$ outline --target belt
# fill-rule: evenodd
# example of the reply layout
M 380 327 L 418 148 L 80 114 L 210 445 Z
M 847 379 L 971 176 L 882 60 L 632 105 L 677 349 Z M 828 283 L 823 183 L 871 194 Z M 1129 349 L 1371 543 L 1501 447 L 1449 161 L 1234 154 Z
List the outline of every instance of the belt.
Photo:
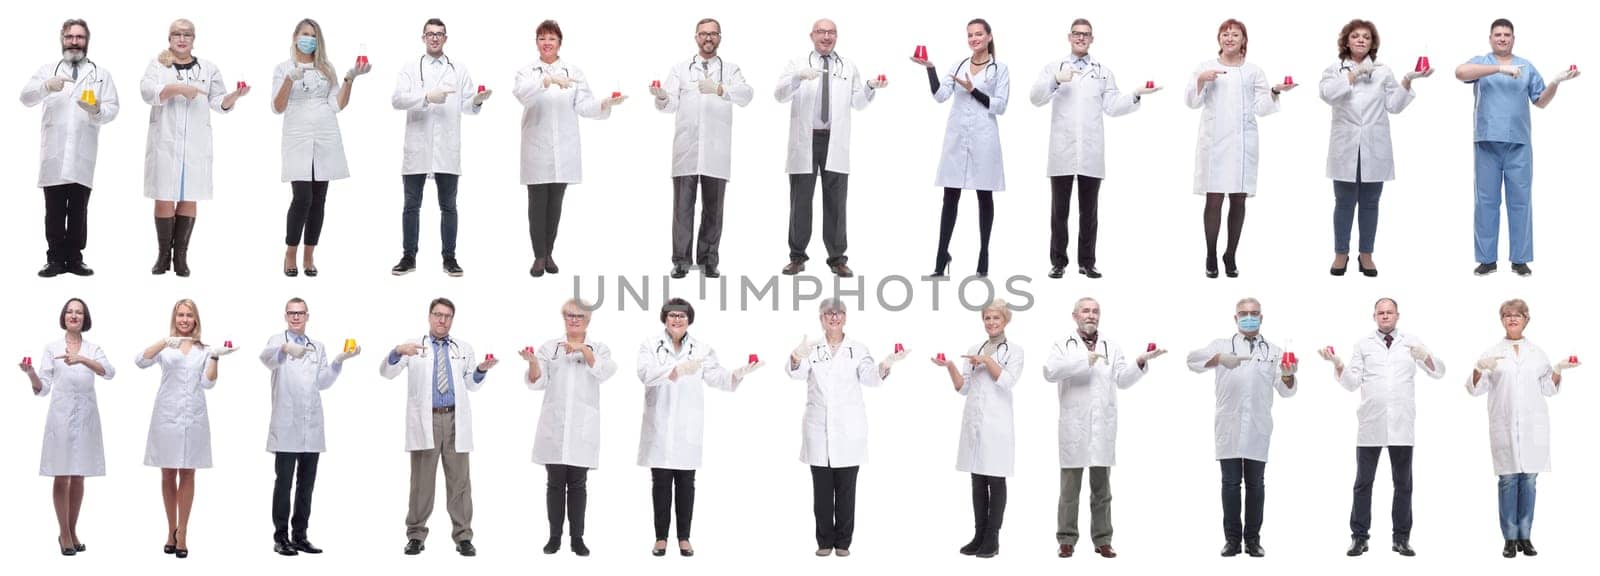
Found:
M 813 129 L 814 136 L 826 136 L 830 135 L 831 131 L 830 129 Z
M 433 414 L 442 414 L 453 413 L 455 410 L 455 406 L 434 407 L 432 409 Z

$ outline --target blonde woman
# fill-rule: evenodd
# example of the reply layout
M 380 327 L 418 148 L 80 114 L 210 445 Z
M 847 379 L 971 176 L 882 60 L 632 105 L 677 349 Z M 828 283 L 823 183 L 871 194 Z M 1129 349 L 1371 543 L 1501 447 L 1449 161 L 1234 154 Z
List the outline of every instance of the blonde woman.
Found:
M 1014 459 L 1013 389 L 1024 366 L 1023 349 L 1008 341 L 1005 330 L 1012 317 L 1007 301 L 996 299 L 979 312 L 987 339 L 969 348 L 958 360 L 947 360 L 942 353 L 933 359 L 934 364 L 946 369 L 956 392 L 966 397 L 962 415 L 956 469 L 971 474 L 975 532 L 973 540 L 960 549 L 961 554 L 990 558 L 998 553 L 998 535 L 1003 520 L 1007 497 L 1006 477 L 1012 475 Z
M 218 358 L 237 350 L 231 347 L 210 347 L 203 343 L 201 321 L 197 306 L 192 300 L 182 299 L 173 306 L 169 323 L 169 336 L 157 340 L 136 357 L 136 366 L 142 370 L 159 363 L 162 371 L 161 385 L 157 393 L 150 424 L 144 464 L 162 469 L 162 496 L 168 523 L 168 540 L 162 551 L 180 558 L 187 558 L 187 528 L 194 497 L 194 470 L 211 467 L 210 427 L 204 391 L 214 387 L 218 374 Z
M 232 110 L 237 99 L 250 91 L 247 85 L 229 94 L 221 72 L 213 63 L 196 58 L 192 52 L 196 36 L 195 24 L 180 18 L 169 26 L 169 46 L 148 65 L 140 84 L 141 97 L 151 106 L 145 162 L 145 196 L 154 200 L 154 218 L 158 242 L 158 258 L 151 271 L 158 276 L 171 269 L 180 277 L 190 276 L 187 254 L 197 212 L 197 202 L 212 197 L 212 163 L 211 112 L 226 113 Z
M 290 277 L 298 276 L 302 263 L 306 277 L 315 277 L 318 273 L 313 256 L 320 237 L 329 181 L 350 177 L 336 114 L 347 106 L 355 78 L 370 71 L 370 64 L 358 63 L 339 81 L 327 56 L 328 47 L 319 24 L 310 18 L 299 21 L 295 28 L 290 58 L 276 66 L 272 83 L 277 91 L 271 103 L 273 112 L 283 115 L 281 181 L 291 183 L 292 201 L 287 213 L 283 273 Z M 303 262 L 296 263 L 296 251 L 304 238 Z

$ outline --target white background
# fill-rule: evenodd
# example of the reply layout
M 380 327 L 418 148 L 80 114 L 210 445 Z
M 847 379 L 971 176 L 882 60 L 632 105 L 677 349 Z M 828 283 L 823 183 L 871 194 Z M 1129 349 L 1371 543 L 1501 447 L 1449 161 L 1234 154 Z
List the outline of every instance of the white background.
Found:
M 21 568 L 100 570 L 165 566 L 158 472 L 141 465 L 149 411 L 160 374 L 133 368 L 135 352 L 165 333 L 171 302 L 186 296 L 198 300 L 208 341 L 233 340 L 246 350 L 225 360 L 210 399 L 216 468 L 200 472 L 186 569 L 422 570 L 598 567 L 723 574 L 794 561 L 835 571 L 1017 569 L 1092 564 L 1097 570 L 1307 571 L 1344 562 L 1358 395 L 1340 389 L 1312 350 L 1331 344 L 1343 353 L 1370 328 L 1371 301 L 1385 295 L 1400 300 L 1403 329 L 1420 335 L 1450 367 L 1445 381 L 1420 380 L 1414 544 L 1421 556 L 1403 561 L 1384 547 L 1348 565 L 1370 570 L 1459 569 L 1501 559 L 1484 404 L 1461 389 L 1477 354 L 1501 336 L 1495 306 L 1513 296 L 1532 303 L 1531 339 L 1553 356 L 1594 351 L 1584 290 L 1593 242 L 1580 228 L 1595 211 L 1583 147 L 1595 125 L 1593 79 L 1567 84 L 1549 110 L 1535 110 L 1537 275 L 1471 277 L 1471 90 L 1450 78 L 1451 66 L 1487 51 L 1488 22 L 1503 15 L 1518 23 L 1518 51 L 1549 77 L 1570 63 L 1600 65 L 1579 15 L 1546 3 L 1461 3 L 1446 9 L 1407 4 L 1100 3 L 1082 11 L 1004 3 L 919 2 L 905 7 L 826 2 L 798 5 L 570 3 L 537 10 L 519 4 L 323 3 L 313 12 L 228 2 L 182 8 L 93 1 L 27 5 L 11 18 L 13 90 L 58 54 L 58 22 L 84 16 L 94 28 L 90 56 L 118 80 L 123 113 L 103 129 L 87 261 L 97 276 L 36 279 L 43 252 L 35 139 L 39 110 L 5 106 L 5 172 L 18 199 L 0 240 L 11 248 L 6 285 L 15 309 L 0 350 L 37 357 L 67 296 L 85 297 L 120 378 L 99 385 L 109 476 L 90 480 L 79 533 L 90 552 L 59 564 L 48 481 L 35 473 L 46 400 L 29 397 L 21 375 L 12 380 L 14 412 L 1 424 L 14 449 L 0 473 L 11 499 L 0 537 Z M 770 96 L 783 63 L 808 51 L 810 22 L 825 15 L 838 21 L 840 54 L 892 82 L 866 111 L 854 113 L 850 262 L 870 292 L 885 274 L 924 275 L 932 264 L 940 196 L 932 182 L 947 109 L 929 99 L 922 70 L 906 60 L 914 44 L 926 44 L 940 71 L 965 55 L 964 22 L 985 16 L 1013 78 L 1011 109 L 1000 119 L 1011 189 L 998 195 L 991 273 L 1031 276 L 1032 309 L 1018 313 L 1008 333 L 1030 356 L 1016 395 L 1017 461 L 1000 558 L 970 567 L 955 551 L 971 535 L 969 477 L 952 469 L 962 398 L 923 360 L 901 364 L 884 388 L 868 391 L 872 457 L 862 474 L 854 559 L 814 559 L 808 470 L 796 460 L 805 388 L 769 366 L 734 394 L 708 393 L 705 467 L 699 475 L 693 561 L 652 558 L 648 471 L 634 466 L 642 395 L 633 371 L 637 343 L 656 332 L 661 278 L 669 268 L 671 116 L 653 111 L 643 87 L 693 52 L 693 24 L 704 15 L 722 19 L 725 58 L 742 66 L 758 97 L 736 113 L 734 175 L 729 188 L 722 271 L 763 283 L 786 262 L 787 180 L 782 171 L 789 110 Z M 480 558 L 458 564 L 441 496 L 424 556 L 402 557 L 408 462 L 402 448 L 404 384 L 376 376 L 384 349 L 426 331 L 426 301 L 443 294 L 459 303 L 455 335 L 500 357 L 562 334 L 557 309 L 579 278 L 591 298 L 598 275 L 652 276 L 652 309 L 617 312 L 612 292 L 590 333 L 616 350 L 621 371 L 605 385 L 602 466 L 590 475 L 589 558 L 545 557 L 544 471 L 528 462 L 541 394 L 527 392 L 512 364 L 494 370 L 475 403 L 474 501 Z M 1122 397 L 1119 465 L 1113 473 L 1118 560 L 1055 560 L 1056 414 L 1055 391 L 1038 376 L 1050 342 L 1070 332 L 1069 306 L 1081 294 L 1101 299 L 1106 336 L 1136 350 L 1152 339 L 1173 352 Z M 1323 176 L 1329 111 L 1313 84 L 1335 58 L 1337 30 L 1357 15 L 1378 22 L 1382 61 L 1408 68 L 1424 52 L 1439 69 L 1393 126 L 1399 179 L 1387 186 L 1377 257 L 1381 278 L 1329 277 L 1331 185 Z M 214 117 L 217 199 L 201 205 L 188 279 L 148 276 L 153 233 L 141 183 L 147 106 L 138 99 L 138 78 L 178 16 L 198 24 L 197 54 L 257 88 L 228 116 Z M 1211 435 L 1212 377 L 1183 370 L 1182 353 L 1230 333 L 1232 302 L 1248 294 L 1265 302 L 1265 334 L 1306 358 L 1300 394 L 1277 405 L 1262 560 L 1223 560 Z M 1049 113 L 1026 102 L 1040 67 L 1067 54 L 1068 23 L 1080 15 L 1096 22 L 1094 53 L 1130 89 L 1149 77 L 1165 87 L 1133 115 L 1107 121 L 1109 175 L 1102 192 L 1099 281 L 1046 279 L 1049 191 L 1043 168 Z M 1230 16 L 1251 26 L 1251 60 L 1275 78 L 1291 73 L 1305 86 L 1284 96 L 1282 113 L 1262 120 L 1261 194 L 1251 201 L 1237 280 L 1202 278 L 1201 200 L 1191 194 L 1196 113 L 1180 103 L 1192 67 L 1215 54 L 1215 26 Z M 401 114 L 387 103 L 398 68 L 416 63 L 422 21 L 437 15 L 450 25 L 449 55 L 497 93 L 480 116 L 465 118 L 459 256 L 468 276 L 450 280 L 438 270 L 434 190 L 425 199 L 419 272 L 400 279 L 386 273 L 399 255 Z M 364 42 L 374 67 L 340 116 L 353 178 L 332 184 L 316 280 L 279 275 L 287 185 L 278 182 L 280 119 L 268 112 L 270 69 L 289 54 L 293 24 L 307 14 L 321 20 L 334 61 L 348 67 Z M 252 356 L 281 325 L 281 302 L 296 294 L 311 301 L 311 335 L 331 344 L 358 337 L 367 351 L 325 395 L 329 450 L 321 464 L 311 538 L 329 551 L 320 558 L 279 559 L 270 552 L 272 459 L 263 449 L 269 409 L 266 371 Z M 604 121 L 582 121 L 587 180 L 569 189 L 554 278 L 529 279 L 524 190 L 517 182 L 519 108 L 510 91 L 516 69 L 535 60 L 533 29 L 542 18 L 558 18 L 569 39 L 562 56 L 588 74 L 597 93 L 619 88 L 634 97 Z M 1542 476 L 1534 537 L 1544 555 L 1515 565 L 1575 570 L 1600 499 L 1583 487 L 1600 471 L 1585 441 L 1600 432 L 1586 370 L 1577 370 L 1551 404 L 1555 473 Z M 913 307 L 894 314 L 872 304 L 852 315 L 847 333 L 881 354 L 903 341 L 916 357 L 959 352 L 982 338 L 980 322 L 943 286 L 937 314 L 927 284 L 918 283 Z M 820 335 L 810 300 L 793 310 L 785 281 L 781 311 L 717 312 L 713 285 L 692 332 L 731 360 L 755 351 L 776 362 L 803 334 Z M 953 249 L 958 274 L 975 262 L 975 202 L 965 194 Z M 1374 544 L 1387 544 L 1389 482 L 1384 461 L 1374 495 Z M 812 244 L 812 273 L 823 271 L 820 230 Z M 699 296 L 694 278 L 674 284 L 681 295 Z

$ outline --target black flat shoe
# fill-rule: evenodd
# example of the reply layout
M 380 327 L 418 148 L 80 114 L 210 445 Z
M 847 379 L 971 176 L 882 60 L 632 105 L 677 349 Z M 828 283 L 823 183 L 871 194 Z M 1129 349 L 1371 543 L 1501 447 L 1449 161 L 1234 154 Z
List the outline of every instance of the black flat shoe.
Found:
M 715 265 L 702 265 L 702 273 L 703 277 L 713 279 L 720 278 L 720 272 Z
M 1242 551 L 1241 544 L 1234 542 L 1230 542 L 1225 545 L 1220 554 L 1223 557 L 1237 557 Z
M 304 272 L 305 276 L 310 277 L 318 277 L 318 272 L 317 268 L 313 267 L 307 267 Z
M 1350 557 L 1356 557 L 1360 556 L 1369 550 L 1368 539 L 1366 538 L 1353 538 L 1351 543 L 1347 549 L 1346 555 Z
M 44 278 L 49 278 L 61 275 L 67 272 L 67 268 L 63 263 L 49 262 L 45 267 L 38 271 L 38 276 Z
M 585 544 L 582 538 L 575 536 L 571 538 L 571 548 L 574 553 L 575 554 L 581 557 L 586 557 L 590 555 L 590 549 Z
M 409 539 L 404 549 L 404 554 L 407 555 L 414 556 L 420 554 L 425 548 L 425 547 L 422 541 L 417 539 Z
M 85 277 L 94 275 L 94 271 L 85 265 L 81 262 L 69 262 L 65 264 L 65 269 L 66 273 Z
M 1526 277 L 1532 274 L 1531 268 L 1526 263 L 1513 263 L 1511 267 L 1513 272 L 1518 276 L 1522 277 Z
M 1265 556 L 1264 548 L 1257 542 L 1245 542 L 1245 552 L 1251 557 L 1256 558 L 1260 558 Z
M 1520 552 L 1526 556 L 1537 556 L 1538 553 L 1531 542 L 1531 540 L 1521 540 L 1517 542 L 1517 547 Z
M 688 265 L 684 263 L 675 263 L 670 273 L 670 277 L 674 279 L 680 279 L 686 277 L 689 271 Z
M 1416 553 L 1409 544 L 1408 540 L 1395 540 L 1392 546 L 1393 551 L 1405 557 L 1412 557 L 1416 555 Z
M 462 557 L 475 557 L 477 552 L 475 547 L 470 540 L 462 540 L 456 544 L 456 550 Z
M 553 535 L 542 548 L 542 552 L 545 554 L 556 554 L 560 549 L 560 535 Z
M 323 552 L 323 550 L 315 546 L 306 539 L 301 539 L 292 541 L 291 544 L 294 550 L 308 554 L 319 554 Z
M 286 541 L 275 541 L 273 548 L 273 552 L 281 556 L 294 556 L 298 555 L 298 552 L 293 545 Z
M 284 268 L 283 272 L 286 277 L 296 277 L 300 274 L 298 268 L 291 267 L 289 268 Z
M 1505 558 L 1515 558 L 1518 550 L 1518 541 L 1512 540 L 1506 540 L 1502 552 L 1502 556 Z
M 682 540 L 678 542 L 680 545 L 679 550 L 680 556 L 685 557 L 690 557 L 694 556 L 694 551 L 691 546 L 687 548 L 683 547 L 689 543 L 685 540 Z
M 534 261 L 529 271 L 530 276 L 537 278 L 542 277 L 545 273 L 545 263 L 544 259 L 540 258 Z
M 1102 274 L 1096 270 L 1093 266 L 1080 266 L 1079 273 L 1091 279 L 1097 279 L 1102 277 Z
M 556 264 L 553 260 L 553 258 L 547 256 L 545 260 L 545 272 L 552 274 L 556 274 L 559 273 L 559 269 Z
M 1497 263 L 1480 263 L 1474 270 L 1474 275 L 1479 276 L 1485 276 L 1493 273 L 1497 271 Z
M 658 540 L 656 544 L 660 547 L 652 547 L 652 555 L 658 557 L 664 557 L 667 551 L 666 546 L 666 540 Z

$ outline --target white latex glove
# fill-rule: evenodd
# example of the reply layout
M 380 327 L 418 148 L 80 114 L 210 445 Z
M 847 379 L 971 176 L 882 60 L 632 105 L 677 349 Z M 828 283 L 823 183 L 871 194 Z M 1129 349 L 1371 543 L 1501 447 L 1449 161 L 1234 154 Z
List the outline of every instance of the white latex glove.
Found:
M 709 95 L 716 95 L 720 89 L 720 84 L 709 78 L 703 78 L 697 84 L 699 93 Z
M 801 363 L 811 352 L 816 344 L 807 337 L 803 337 L 802 340 L 793 351 L 791 355 L 792 364 L 797 365 Z
M 547 76 L 547 85 L 554 84 L 563 89 L 571 89 L 573 82 L 570 78 L 562 76 Z
M 311 69 L 310 65 L 300 64 L 293 68 L 289 74 L 289 78 L 293 81 L 298 82 L 302 80 L 307 71 Z
M 66 83 L 70 82 L 70 79 L 64 76 L 59 75 L 49 78 L 45 82 L 45 86 L 49 92 L 57 92 L 62 90 Z
M 471 99 L 471 104 L 474 106 L 480 106 L 492 96 L 493 90 L 485 89 L 484 91 L 474 94 Z
M 350 359 L 361 354 L 361 349 L 359 346 L 348 352 L 343 352 L 336 356 L 333 363 L 341 364 Z
M 1054 78 L 1057 83 L 1062 84 L 1070 83 L 1076 74 L 1076 67 L 1068 66 L 1059 70 L 1054 73 Z
M 601 104 L 603 108 L 608 109 L 624 102 L 629 96 L 623 95 L 613 98 L 602 99 Z
M 882 368 L 887 369 L 891 367 L 896 363 L 902 360 L 908 356 L 910 352 L 910 348 L 904 348 L 899 351 L 891 354 L 884 358 L 880 365 Z
M 695 372 L 701 370 L 701 362 L 692 358 L 679 362 L 675 368 L 676 375 L 684 376 Z
M 1567 80 L 1570 80 L 1576 78 L 1580 72 L 1576 70 L 1569 69 L 1555 75 L 1548 83 L 1551 86 L 1557 85 Z
M 1498 73 L 1507 75 L 1515 79 L 1520 78 L 1522 71 L 1520 66 L 1514 65 L 1500 65 L 1498 68 Z
M 165 345 L 168 348 L 178 348 L 187 341 L 193 340 L 189 337 L 177 337 L 168 337 L 164 339 Z
M 295 343 L 291 341 L 286 341 L 281 348 L 282 352 L 294 358 L 302 358 L 307 351 L 307 347 Z
M 1139 355 L 1136 362 L 1148 365 L 1149 361 L 1166 354 L 1167 350 L 1158 348 L 1157 350 L 1152 351 L 1148 351 Z
M 808 81 L 816 79 L 821 76 L 822 72 L 820 69 L 812 68 L 805 68 L 807 69 L 802 69 L 796 72 L 796 76 L 805 81 Z
M 1344 365 L 1341 358 L 1337 355 L 1331 352 L 1327 346 L 1318 351 L 1318 354 L 1325 360 L 1330 362 L 1338 369 L 1342 370 Z
M 228 355 L 238 350 L 238 348 L 211 347 L 210 349 L 209 356 L 214 359 L 219 359 L 224 356 Z
M 91 116 L 98 116 L 100 109 L 98 103 L 94 104 L 90 104 L 82 99 L 80 99 L 75 102 L 79 107 Z
M 1376 67 L 1376 66 L 1372 61 L 1368 60 L 1356 65 L 1352 70 L 1357 77 L 1371 77 Z
M 427 92 L 425 97 L 427 102 L 433 104 L 443 104 L 448 98 L 450 94 L 454 93 L 454 90 L 448 90 L 440 88 L 436 88 Z
M 735 369 L 731 372 L 733 380 L 736 382 L 741 381 L 751 373 L 765 365 L 761 360 L 755 363 L 743 366 Z
M 667 93 L 664 88 L 657 86 L 653 86 L 649 88 L 649 93 L 657 99 L 660 100 L 665 100 L 667 97 Z
M 1430 351 L 1425 347 L 1419 344 L 1413 344 L 1408 347 L 1410 355 L 1418 362 L 1424 362 L 1431 357 Z
M 1231 354 L 1218 354 L 1218 365 L 1219 365 L 1228 369 L 1236 369 L 1245 358 L 1244 357 Z
M 1405 80 L 1414 80 L 1418 78 L 1425 78 L 1431 76 L 1434 69 L 1430 67 L 1425 70 L 1420 72 L 1416 71 L 1412 71 L 1405 74 Z
M 1135 90 L 1134 92 L 1136 96 L 1142 96 L 1151 94 L 1162 90 L 1162 86 L 1156 86 L 1154 87 L 1141 87 Z
M 345 76 L 347 78 L 351 78 L 369 73 L 371 69 L 370 63 L 362 64 L 358 64 L 348 70 Z
M 1478 360 L 1475 367 L 1477 372 L 1485 374 L 1494 371 L 1500 358 L 1496 357 L 1485 357 Z
M 931 61 L 913 56 L 909 59 L 916 64 L 922 66 L 926 68 L 932 68 L 935 66 Z
M 883 80 L 873 79 L 868 81 L 867 81 L 866 85 L 870 88 L 875 90 L 885 88 L 889 82 L 885 79 Z
M 1285 364 L 1280 364 L 1280 369 L 1283 376 L 1292 376 L 1296 374 L 1298 370 L 1298 362 Z

